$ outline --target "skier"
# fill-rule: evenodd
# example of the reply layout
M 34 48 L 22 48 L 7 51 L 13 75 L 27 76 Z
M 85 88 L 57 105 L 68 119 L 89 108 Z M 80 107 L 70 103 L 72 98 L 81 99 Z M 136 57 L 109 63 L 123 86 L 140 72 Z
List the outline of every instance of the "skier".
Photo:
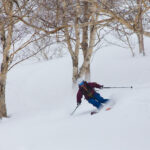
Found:
M 96 92 L 94 88 L 97 88 L 102 89 L 103 87 L 103 85 L 98 84 L 95 82 L 87 82 L 83 80 L 79 83 L 79 89 L 77 93 L 77 105 L 80 105 L 81 103 L 82 96 L 84 95 L 85 99 L 91 104 L 97 108 L 99 111 L 100 109 L 101 108 L 103 104 L 105 104 L 110 100 L 108 99 L 103 98 L 100 94 Z

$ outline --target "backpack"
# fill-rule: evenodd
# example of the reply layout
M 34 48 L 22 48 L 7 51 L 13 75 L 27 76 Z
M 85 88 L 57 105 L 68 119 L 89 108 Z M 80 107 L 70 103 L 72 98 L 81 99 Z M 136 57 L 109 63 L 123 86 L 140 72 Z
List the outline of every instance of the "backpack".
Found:
M 84 83 L 81 87 L 80 85 L 81 92 L 84 94 L 82 95 L 86 95 L 84 96 L 88 98 L 88 99 L 93 97 L 94 91 L 92 87 L 85 81 L 84 82 Z

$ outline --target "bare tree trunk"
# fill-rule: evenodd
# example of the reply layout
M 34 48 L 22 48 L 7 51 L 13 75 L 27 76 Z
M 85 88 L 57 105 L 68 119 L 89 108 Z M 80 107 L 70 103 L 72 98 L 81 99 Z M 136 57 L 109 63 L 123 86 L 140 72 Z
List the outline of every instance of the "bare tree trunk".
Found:
M 97 29 L 96 26 L 92 25 L 94 26 L 91 26 L 90 33 L 90 37 L 89 41 L 90 39 L 88 50 L 86 56 L 84 60 L 83 66 L 85 66 L 82 68 L 85 68 L 85 72 L 84 70 L 85 74 L 85 80 L 90 81 L 91 74 L 89 73 L 91 73 L 90 69 L 91 61 L 90 63 L 91 59 L 91 58 L 93 51 L 95 43 L 96 33 Z
M 73 50 L 71 43 L 71 38 L 69 34 L 68 28 L 65 28 L 65 38 L 68 48 L 70 54 L 72 59 L 73 73 L 72 75 L 73 87 L 75 87 L 78 77 L 78 57 L 79 53 L 80 41 L 79 24 L 78 24 L 80 13 L 80 7 L 79 0 L 77 0 L 76 7 L 76 13 L 74 26 L 75 34 L 75 49 Z M 67 25 L 66 12 L 66 0 L 63 0 L 64 14 L 64 21 L 65 25 Z
M 144 39 L 143 34 L 137 34 L 139 46 L 139 53 L 143 53 L 141 54 L 145 55 L 144 43 Z
M 95 42 L 96 31 L 96 27 L 94 26 L 91 27 L 90 37 L 90 41 L 87 53 L 86 54 L 86 58 L 85 56 L 84 61 L 79 73 L 79 77 L 83 77 L 85 74 L 85 79 L 88 80 L 90 80 L 90 62 L 94 46 Z
M 138 24 L 140 31 L 141 32 L 137 34 L 139 47 L 139 53 L 143 54 L 144 55 L 145 55 L 144 42 L 143 30 L 142 19 L 140 16 L 139 20 L 139 24 Z
M 83 40 L 84 44 L 85 42 L 85 49 L 81 49 L 83 50 L 84 57 L 84 61 L 80 69 L 79 76 L 80 77 L 81 77 L 85 76 L 85 80 L 90 81 L 90 62 L 93 51 L 94 46 L 95 44 L 95 40 L 97 28 L 96 25 L 94 25 L 94 22 L 96 22 L 98 17 L 95 13 L 96 9 L 95 4 L 94 6 L 94 2 L 91 10 L 92 12 L 91 19 L 91 23 L 92 21 L 93 25 L 90 26 L 90 30 L 89 45 L 87 42 L 87 40 Z M 84 33 L 88 32 L 86 28 L 86 32 Z M 86 45 L 88 45 L 88 46 L 87 48 Z M 82 48 L 84 48 L 83 45 Z
M 5 31 L 3 29 L 5 28 L 0 28 L 2 29 L 1 32 L 1 39 L 3 46 L 3 59 L 2 63 L 0 67 L 1 67 L 0 70 L 0 118 L 8 116 L 7 115 L 5 100 L 5 91 L 6 83 L 6 79 L 8 68 L 8 59 L 9 61 L 8 53 L 8 49 L 6 48 L 10 48 L 5 44 L 7 44 L 5 35 Z
M 82 41 L 81 45 L 83 53 L 84 59 L 85 60 L 86 59 L 86 55 L 88 50 L 89 43 L 88 45 L 88 32 L 89 26 L 86 26 L 82 28 Z M 90 15 L 89 12 L 88 2 L 83 2 L 84 11 L 83 18 L 84 16 L 83 21 L 84 22 L 88 22 L 89 20 Z M 90 81 L 90 65 L 88 65 L 88 66 L 85 73 L 85 80 Z
M 5 101 L 5 94 L 6 80 L 6 74 L 0 74 L 0 118 L 5 117 L 7 117 L 7 111 Z
M 76 84 L 78 77 L 78 58 L 75 57 L 75 59 L 72 59 L 73 63 L 73 74 L 72 79 L 74 86 Z
M 73 71 L 72 76 L 73 88 L 75 84 L 76 86 L 76 82 L 78 77 L 78 54 L 75 54 L 73 51 L 71 44 L 71 40 L 69 34 L 69 32 L 67 28 L 65 28 L 65 38 L 68 48 L 70 54 L 72 59 L 72 63 Z
M 7 111 L 5 101 L 5 93 L 6 81 L 8 69 L 9 61 L 9 51 L 11 47 L 12 38 L 13 26 L 13 20 L 12 16 L 13 12 L 12 14 L 13 5 L 12 1 L 9 1 L 3 0 L 3 4 L 5 11 L 8 16 L 8 20 L 9 24 L 7 28 L 8 29 L 5 29 L 4 24 L 3 22 L 0 22 L 0 32 L 1 40 L 3 47 L 3 58 L 0 70 L 0 117 L 6 117 L 7 115 Z
M 82 28 L 82 41 L 81 45 L 83 53 L 84 59 L 86 56 L 86 55 L 88 48 L 88 26 L 86 26 Z M 89 20 L 90 15 L 89 14 L 88 6 L 88 2 L 83 2 L 84 11 L 83 18 L 83 22 L 88 22 Z
M 138 8 L 137 22 L 137 26 L 140 32 L 138 33 L 137 33 L 139 48 L 139 53 L 143 53 L 141 54 L 145 55 L 144 42 L 143 31 L 142 16 L 142 2 L 138 0 L 137 0 Z
M 91 73 L 90 64 L 89 64 L 86 69 L 85 74 L 85 79 L 86 81 L 90 81 L 91 79 Z

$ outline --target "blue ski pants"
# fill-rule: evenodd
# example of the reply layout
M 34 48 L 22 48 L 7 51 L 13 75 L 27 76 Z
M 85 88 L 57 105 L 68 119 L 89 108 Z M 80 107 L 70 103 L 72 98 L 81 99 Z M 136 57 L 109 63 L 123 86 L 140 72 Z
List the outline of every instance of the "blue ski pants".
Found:
M 92 98 L 88 99 L 88 102 L 94 106 L 98 109 L 100 109 L 100 107 L 101 107 L 103 103 L 105 103 L 109 101 L 109 99 L 104 99 L 104 98 L 100 96 L 100 94 L 95 92 Z

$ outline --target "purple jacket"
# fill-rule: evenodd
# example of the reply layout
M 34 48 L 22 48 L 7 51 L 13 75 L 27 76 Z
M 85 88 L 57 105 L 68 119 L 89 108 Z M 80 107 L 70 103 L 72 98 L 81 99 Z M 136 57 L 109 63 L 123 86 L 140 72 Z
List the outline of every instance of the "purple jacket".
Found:
M 82 96 L 84 95 L 85 99 L 87 99 L 88 101 L 89 97 L 83 93 L 81 88 L 79 85 L 79 89 L 77 93 L 77 103 L 81 103 Z M 103 86 L 103 85 L 98 84 L 95 82 L 89 82 L 87 83 L 89 87 L 90 86 L 92 89 L 93 95 L 95 92 L 94 88 L 102 88 Z

